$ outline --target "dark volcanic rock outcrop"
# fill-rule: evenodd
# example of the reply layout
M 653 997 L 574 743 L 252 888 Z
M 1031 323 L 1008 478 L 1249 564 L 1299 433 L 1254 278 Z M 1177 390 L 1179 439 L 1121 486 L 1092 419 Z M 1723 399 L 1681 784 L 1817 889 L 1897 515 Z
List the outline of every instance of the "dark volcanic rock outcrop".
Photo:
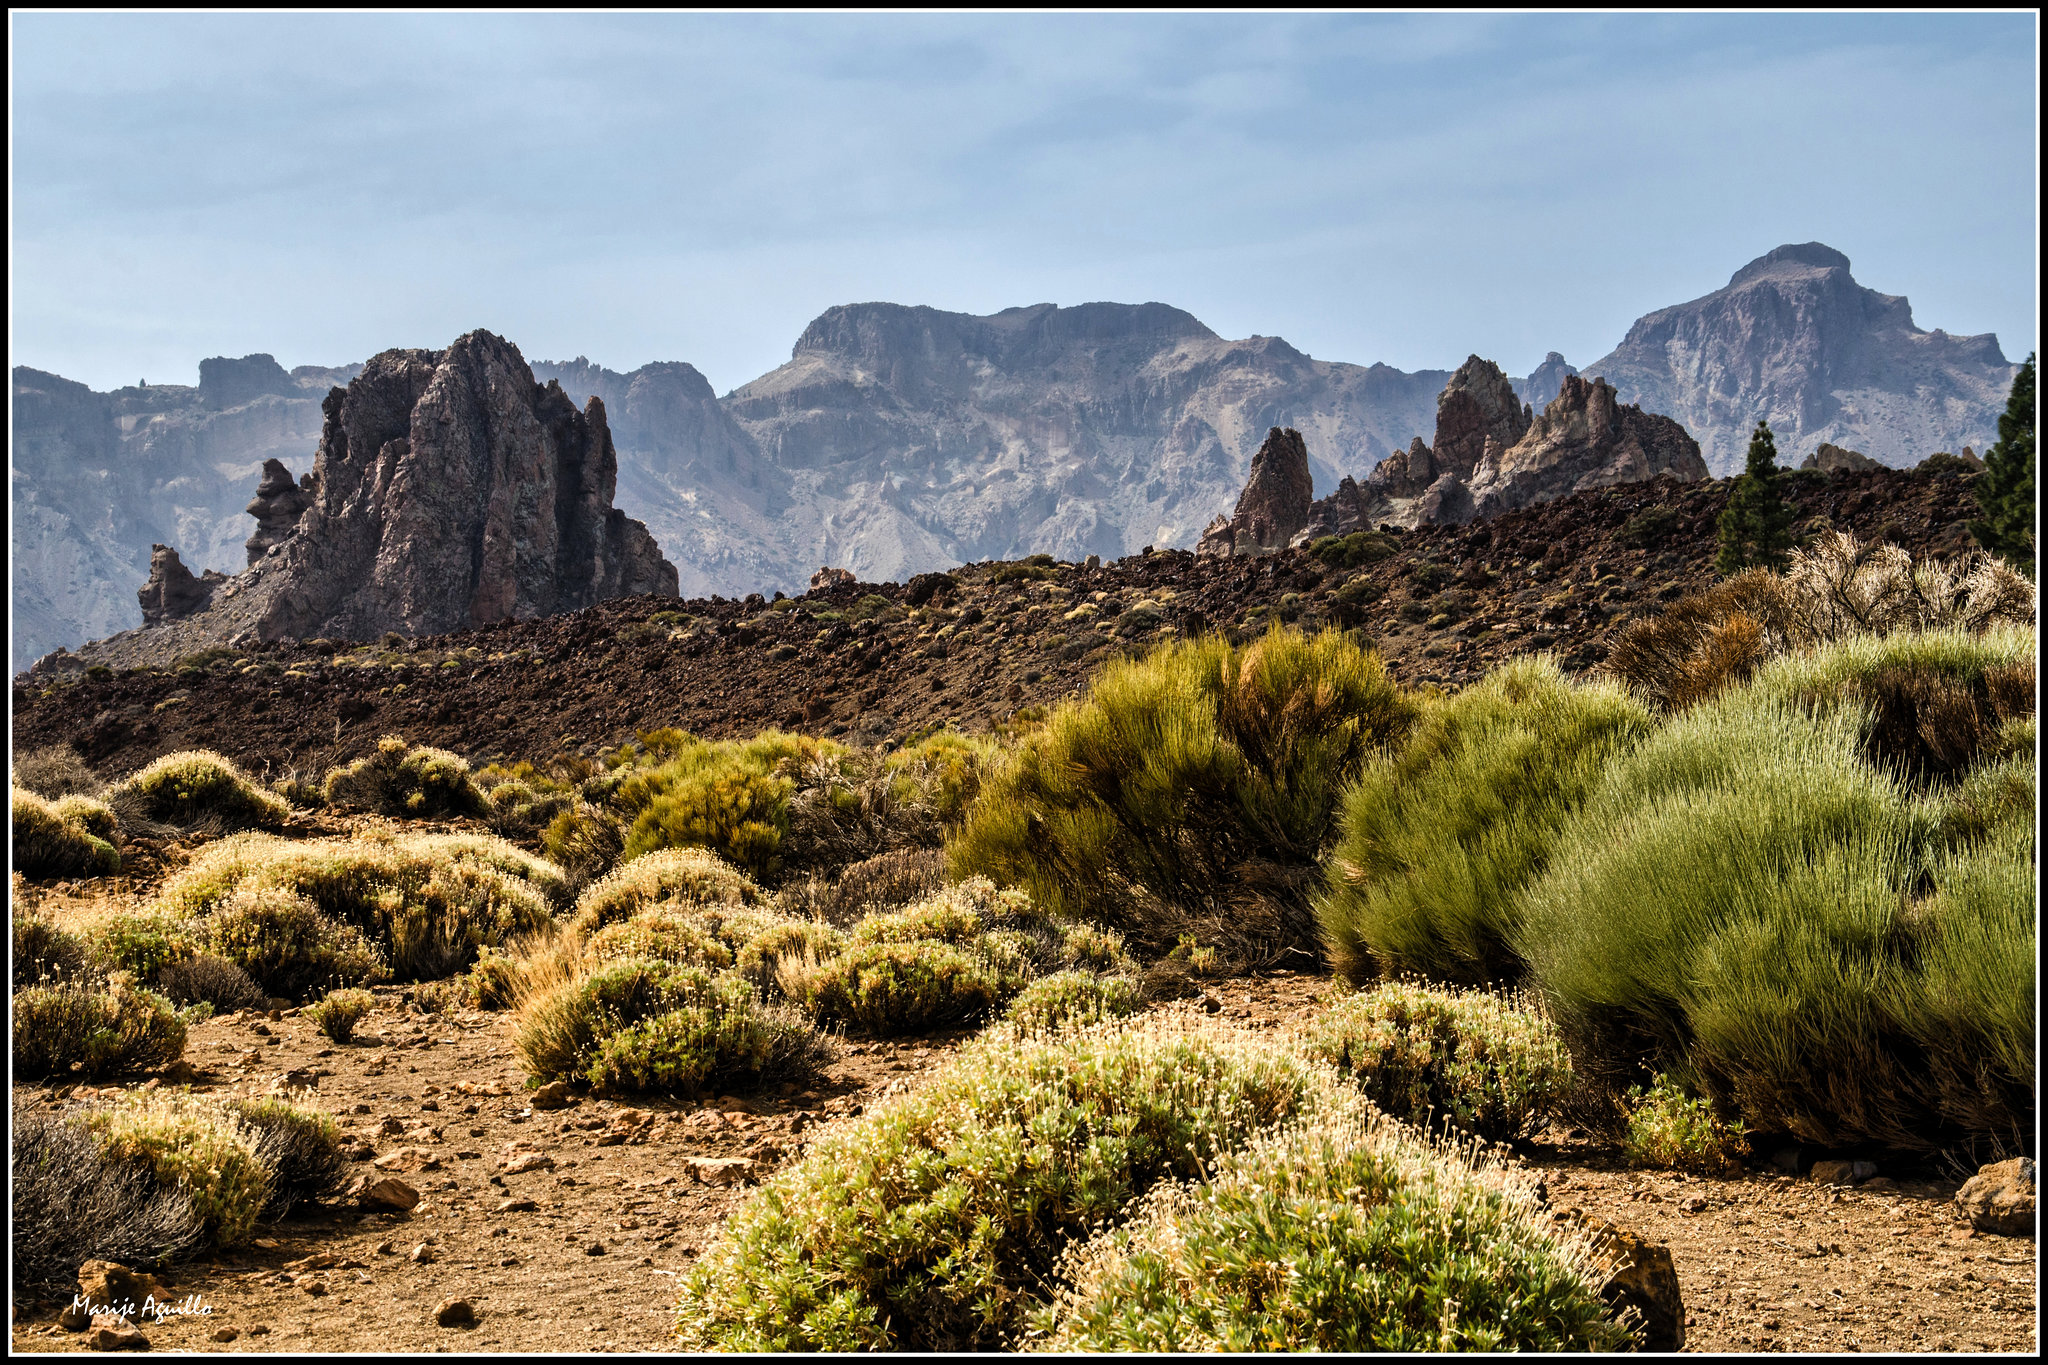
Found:
M 198 579 L 192 575 L 174 548 L 159 544 L 152 547 L 150 579 L 137 593 L 146 626 L 188 618 L 208 605 L 217 586 L 227 577 L 211 569 Z
M 539 385 L 514 346 L 488 331 L 464 335 L 445 351 L 395 350 L 375 356 L 346 388 L 328 393 L 321 443 L 305 489 L 311 501 L 272 554 L 216 588 L 207 609 L 153 630 L 129 632 L 88 647 L 78 657 L 138 662 L 229 640 L 440 632 L 573 610 L 621 595 L 676 594 L 676 574 L 644 527 L 613 506 L 617 461 L 600 399 L 579 411 L 557 384 Z M 256 507 L 289 505 L 281 465 L 267 477 Z
M 1905 297 L 1883 295 L 1854 281 L 1847 256 L 1818 242 L 1779 247 L 1736 271 L 1726 287 L 1699 299 L 1649 314 L 1635 323 L 1615 351 L 1584 369 L 1613 383 L 1623 401 L 1672 415 L 1699 437 L 1707 464 L 1717 475 L 1740 472 L 1753 423 L 1767 419 L 1783 452 L 1811 448 L 1822 442 L 1855 448 L 1892 467 L 1908 466 L 1934 451 L 1990 443 L 2016 371 L 1992 334 L 1960 336 L 1917 328 Z
M 1615 390 L 1601 379 L 1588 380 L 1577 375 L 1564 377 L 1559 396 L 1534 418 L 1523 438 L 1505 451 L 1490 444 L 1468 486 L 1470 501 L 1468 516 L 1489 516 L 1590 489 L 1671 476 L 1690 482 L 1708 477 L 1698 444 L 1676 420 L 1617 402 Z M 1456 522 L 1465 518 L 1448 512 L 1426 519 L 1439 523 Z
M 257 520 L 258 530 L 245 542 L 249 565 L 255 565 L 275 546 L 291 535 L 311 500 L 308 490 L 313 486 L 310 473 L 302 483 L 296 482 L 282 461 L 272 458 L 264 462 L 262 476 L 255 498 L 246 506 L 246 513 Z
M 1298 430 L 1272 428 L 1253 459 L 1250 474 L 1230 518 L 1219 517 L 1204 531 L 1198 553 L 1223 556 L 1267 552 L 1286 547 L 1308 522 L 1314 498 L 1307 446 Z
M 580 413 L 557 383 L 541 387 L 513 344 L 481 330 L 464 335 L 445 351 L 396 350 L 375 356 L 347 389 L 330 392 L 312 478 L 314 501 L 272 573 L 279 579 L 257 626 L 259 637 L 439 632 L 504 619 L 542 616 L 622 595 L 676 592 L 676 574 L 643 526 L 615 508 L 616 458 L 601 401 L 593 398 Z

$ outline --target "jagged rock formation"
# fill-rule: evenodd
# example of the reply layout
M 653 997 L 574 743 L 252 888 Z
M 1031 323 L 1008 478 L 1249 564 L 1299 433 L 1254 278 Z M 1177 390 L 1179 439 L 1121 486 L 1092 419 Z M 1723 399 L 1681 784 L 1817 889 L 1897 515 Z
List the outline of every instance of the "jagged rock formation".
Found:
M 255 497 L 245 508 L 246 513 L 257 519 L 258 529 L 245 543 L 249 565 L 254 565 L 295 530 L 302 515 L 311 502 L 312 477 L 310 472 L 302 483 L 294 481 L 288 468 L 279 460 L 272 458 L 264 462 L 261 481 Z
M 1884 467 L 1880 463 L 1859 452 L 1823 442 L 1816 450 L 1802 461 L 1798 468 L 1830 473 L 1857 471 Z
M 609 598 L 648 593 L 675 596 L 677 577 L 644 527 L 613 506 L 617 462 L 601 401 L 593 397 L 579 413 L 558 384 L 538 385 L 514 345 L 480 330 L 461 337 L 445 351 L 395 350 L 376 355 L 346 389 L 332 389 L 323 405 L 326 422 L 307 486 L 310 499 L 291 532 L 243 573 L 218 585 L 205 609 L 86 647 L 79 658 L 134 663 L 233 639 L 370 638 L 388 630 L 422 635 L 575 609 Z M 279 506 L 288 474 L 279 466 L 256 506 Z
M 1504 447 L 1513 445 L 1527 428 L 1531 418 L 1510 381 L 1494 363 L 1473 355 L 1455 372 L 1438 398 L 1434 444 L 1425 447 L 1418 435 L 1407 450 L 1394 453 L 1374 469 L 1369 477 L 1372 491 L 1389 500 L 1412 499 L 1422 495 L 1447 476 L 1461 483 L 1469 480 L 1491 440 Z
M 207 386 L 149 384 L 100 393 L 61 377 L 18 366 L 13 372 L 13 441 L 11 449 L 13 666 L 18 670 L 40 654 L 140 625 L 135 586 L 150 573 L 154 544 L 179 545 L 192 567 L 233 571 L 243 566 L 249 526 L 243 510 L 265 458 L 281 458 L 302 469 L 312 459 L 321 427 L 320 397 L 361 368 L 301 367 L 290 372 L 291 394 L 264 391 L 238 404 L 237 374 L 264 356 L 205 364 Z M 273 375 L 247 387 L 275 386 Z
M 1726 287 L 1697 300 L 1648 314 L 1633 325 L 1618 348 L 1584 370 L 1613 382 L 1623 401 L 1672 415 L 1698 436 L 1709 467 L 1717 476 L 1741 471 L 1749 431 L 1758 419 L 1769 421 L 1781 450 L 1811 448 L 1823 441 L 1860 450 L 1891 467 L 1909 466 L 1933 451 L 1990 443 L 2017 368 L 2006 360 L 1994 335 L 1960 336 L 1917 328 L 1907 299 L 1884 295 L 1855 283 L 1847 256 L 1818 242 L 1780 247 L 1737 270 Z
M 1689 482 L 1709 477 L 1699 446 L 1676 420 L 1617 402 L 1615 389 L 1603 380 L 1571 375 L 1562 380 L 1559 394 L 1510 449 L 1500 450 L 1490 443 L 1469 484 L 1469 517 L 1489 516 L 1590 489 L 1641 482 L 1668 475 Z M 1458 518 L 1441 516 L 1430 519 L 1441 522 Z
M 1306 444 L 1299 431 L 1272 427 L 1253 460 L 1250 474 L 1229 519 L 1219 516 L 1204 532 L 1197 552 L 1208 556 L 1263 553 L 1285 548 L 1308 522 L 1314 498 Z
M 1456 525 L 1585 490 L 1670 476 L 1690 481 L 1707 477 L 1698 446 L 1676 421 L 1617 403 L 1614 389 L 1603 381 L 1565 375 L 1557 398 L 1533 418 L 1517 401 L 1511 384 L 1495 364 L 1473 355 L 1450 380 L 1440 400 L 1436 446 L 1416 442 L 1382 462 L 1364 486 L 1347 478 L 1325 499 L 1310 501 L 1307 485 L 1307 454 L 1296 433 L 1273 432 L 1260 452 L 1233 517 L 1216 519 L 1201 538 L 1200 553 L 1208 556 L 1255 553 L 1382 525 Z
M 174 548 L 160 544 L 152 546 L 150 579 L 137 593 L 146 627 L 189 617 L 209 605 L 216 588 L 227 576 L 209 569 L 198 579 L 192 575 Z

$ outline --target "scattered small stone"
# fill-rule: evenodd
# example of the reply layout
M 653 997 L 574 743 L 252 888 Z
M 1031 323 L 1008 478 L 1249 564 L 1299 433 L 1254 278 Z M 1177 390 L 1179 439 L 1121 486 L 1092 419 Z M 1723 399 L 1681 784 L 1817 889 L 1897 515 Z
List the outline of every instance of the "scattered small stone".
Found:
M 498 1202 L 494 1207 L 493 1212 L 500 1214 L 519 1212 L 537 1212 L 538 1206 L 534 1200 L 521 1198 L 508 1198 Z
M 376 1244 L 374 1248 L 374 1254 L 383 1255 L 395 1254 L 395 1246 L 393 1241 L 387 1239 Z
M 502 1174 L 512 1175 L 555 1169 L 554 1159 L 540 1152 L 526 1152 L 512 1155 L 507 1158 L 502 1168 Z
M 97 1351 L 132 1350 L 148 1350 L 151 1344 L 142 1333 L 124 1319 L 111 1314 L 101 1314 L 94 1317 L 92 1327 L 86 1339 L 89 1347 Z
M 91 1311 L 88 1307 L 75 1300 L 63 1309 L 58 1318 L 59 1327 L 71 1332 L 81 1332 L 91 1325 Z
M 411 1263 L 424 1265 L 433 1263 L 439 1259 L 439 1253 L 432 1245 L 423 1242 L 415 1246 L 409 1254 L 408 1259 Z
M 530 1102 L 533 1109 L 545 1111 L 566 1108 L 574 1101 L 566 1082 L 556 1080 L 541 1086 L 533 1092 Z
M 607 1247 L 600 1241 L 593 1241 L 584 1248 L 584 1254 L 588 1256 L 600 1256 L 608 1254 Z
M 314 1279 L 308 1279 L 301 1282 L 299 1286 L 303 1292 L 310 1296 L 317 1297 L 325 1296 L 329 1291 L 329 1287 L 325 1281 Z
M 266 1324 L 257 1324 L 251 1328 L 249 1334 L 252 1336 L 262 1336 L 270 1334 L 271 1328 Z
M 475 1326 L 477 1316 L 473 1305 L 467 1299 L 446 1299 L 436 1307 L 435 1321 L 438 1326 L 446 1328 Z
M 757 1166 L 754 1160 L 743 1158 L 686 1158 L 685 1167 L 698 1183 L 717 1186 L 751 1183 Z
M 1878 1167 L 1869 1161 L 1826 1160 L 1814 1162 L 1809 1171 L 1810 1178 L 1819 1184 L 1840 1187 L 1853 1186 L 1876 1176 Z
M 372 1180 L 368 1177 L 360 1177 L 350 1186 L 345 1195 L 366 1210 L 408 1212 L 419 1204 L 420 1194 L 414 1187 L 394 1177 L 385 1176 Z
M 224 1326 L 216 1329 L 211 1335 L 211 1340 L 217 1343 L 229 1343 L 235 1341 L 240 1335 L 239 1331 L 234 1328 Z

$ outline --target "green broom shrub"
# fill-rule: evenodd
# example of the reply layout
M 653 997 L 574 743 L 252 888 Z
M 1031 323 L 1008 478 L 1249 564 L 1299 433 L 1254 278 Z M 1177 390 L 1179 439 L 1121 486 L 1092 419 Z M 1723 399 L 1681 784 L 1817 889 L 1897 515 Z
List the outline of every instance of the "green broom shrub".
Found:
M 1090 920 L 1118 929 L 1147 951 L 1163 951 L 1185 932 L 1232 943 L 1248 959 L 1317 947 L 1310 893 L 1340 794 L 1378 747 L 1406 732 L 1417 712 L 1374 656 L 1333 631 L 1310 637 L 1277 627 L 1255 643 L 1238 649 L 1215 637 L 1167 644 L 1140 660 L 1114 663 L 1097 676 L 1089 697 L 1061 707 L 992 773 L 948 850 L 955 875 L 979 874 L 1029 891 L 1034 901 L 1063 917 Z
M 1468 985 L 1516 982 L 1524 965 L 1511 946 L 1519 897 L 1577 812 L 1610 756 L 1636 742 L 1653 727 L 1650 712 L 1615 684 L 1572 683 L 1547 656 L 1514 660 L 1493 670 L 1479 684 L 1430 707 L 1399 749 L 1370 763 L 1344 798 L 1337 844 L 1315 907 L 1328 959 L 1351 982 L 1407 973 Z

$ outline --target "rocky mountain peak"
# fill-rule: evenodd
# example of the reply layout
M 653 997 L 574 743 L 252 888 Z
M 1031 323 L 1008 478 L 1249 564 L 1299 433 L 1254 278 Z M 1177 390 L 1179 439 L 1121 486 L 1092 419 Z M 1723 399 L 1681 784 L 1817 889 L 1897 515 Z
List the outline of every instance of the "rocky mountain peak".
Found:
M 1603 379 L 1572 375 L 1563 378 L 1558 397 L 1533 419 L 1521 440 L 1509 449 L 1490 444 L 1469 482 L 1470 516 L 1485 517 L 1599 487 L 1642 482 L 1669 475 L 1688 482 L 1708 477 L 1698 444 L 1679 422 L 1618 401 L 1615 389 Z
M 1585 369 L 1612 381 L 1622 400 L 1672 415 L 1701 436 L 1708 468 L 1723 475 L 1741 470 L 1749 430 L 1758 419 L 1769 421 L 1782 449 L 1811 449 L 1823 442 L 1862 450 L 1886 465 L 1910 465 L 1931 451 L 1984 440 L 2016 372 L 1991 334 L 1963 337 L 1917 328 L 1907 298 L 1880 293 L 1855 282 L 1846 255 L 1817 242 L 1780 247 L 1737 270 L 1723 290 L 1639 318 L 1615 351 Z
M 1728 287 L 1733 288 L 1752 280 L 1771 275 L 1784 275 L 1807 270 L 1850 270 L 1851 260 L 1841 252 L 1818 242 L 1783 245 L 1748 263 L 1731 276 Z

